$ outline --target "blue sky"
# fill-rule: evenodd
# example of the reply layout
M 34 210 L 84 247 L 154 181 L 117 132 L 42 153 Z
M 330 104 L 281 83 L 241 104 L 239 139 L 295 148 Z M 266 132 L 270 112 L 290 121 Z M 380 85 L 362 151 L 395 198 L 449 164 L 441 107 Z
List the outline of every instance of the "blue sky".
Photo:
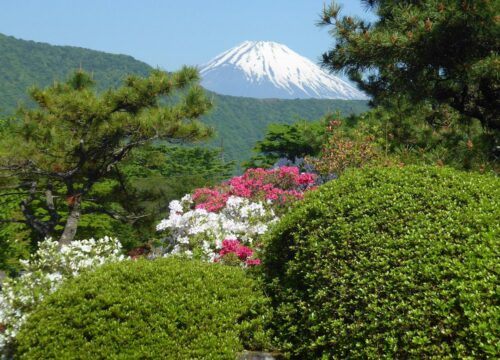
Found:
M 151 65 L 168 70 L 176 70 L 184 64 L 197 65 L 205 63 L 218 54 L 246 40 L 267 40 L 283 43 L 300 54 L 316 61 L 333 43 L 326 29 L 315 26 L 324 1 L 318 0 L 130 0 L 3 0 L 0 6 L 0 33 L 26 39 L 61 45 L 77 46 L 115 53 L 128 54 Z M 362 6 L 360 0 L 338 1 L 344 5 L 343 13 L 373 20 L 373 15 Z

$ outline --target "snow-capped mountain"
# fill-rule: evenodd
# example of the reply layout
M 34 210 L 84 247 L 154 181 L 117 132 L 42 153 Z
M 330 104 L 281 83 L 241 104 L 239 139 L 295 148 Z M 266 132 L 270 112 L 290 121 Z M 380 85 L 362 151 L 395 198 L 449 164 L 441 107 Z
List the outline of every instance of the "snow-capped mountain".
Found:
M 275 42 L 263 41 L 245 41 L 239 45 L 217 56 L 207 64 L 201 67 L 202 85 L 206 88 L 215 92 L 226 95 L 260 98 L 272 98 L 291 99 L 298 98 L 353 99 L 367 99 L 366 95 L 345 81 L 327 73 L 310 60 L 298 54 L 286 46 Z

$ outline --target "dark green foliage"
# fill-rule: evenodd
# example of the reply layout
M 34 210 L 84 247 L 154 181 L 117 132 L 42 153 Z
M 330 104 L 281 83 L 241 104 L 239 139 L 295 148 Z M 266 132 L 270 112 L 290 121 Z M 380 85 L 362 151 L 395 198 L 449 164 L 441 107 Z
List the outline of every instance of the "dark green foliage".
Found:
M 494 131 L 485 130 L 478 120 L 464 121 L 453 109 L 447 106 L 433 107 L 428 104 L 415 105 L 401 98 L 396 98 L 391 101 L 386 101 L 383 106 L 379 106 L 365 113 L 347 118 L 345 122 L 347 132 L 357 131 L 373 137 L 383 154 L 405 164 L 433 164 L 448 165 L 458 169 L 479 171 L 483 172 L 492 170 L 497 173 L 500 171 L 500 153 L 495 144 L 497 136 Z
M 334 71 L 343 70 L 378 102 L 384 99 L 401 95 L 406 96 L 413 102 L 430 102 L 434 105 L 446 104 L 452 107 L 464 117 L 478 119 L 485 128 L 500 130 L 500 2 L 489 0 L 468 1 L 450 0 L 428 0 L 424 1 L 406 0 L 369 0 L 379 18 L 372 24 L 350 16 L 340 16 L 339 6 L 334 3 L 324 8 L 320 24 L 328 26 L 335 39 L 335 47 L 323 55 L 323 63 Z
M 0 269 L 9 273 L 14 273 L 21 269 L 18 262 L 19 258 L 28 258 L 30 252 L 31 246 L 29 239 L 30 231 L 22 222 L 15 221 L 22 221 L 22 214 L 19 209 L 19 204 L 22 199 L 20 195 L 6 195 L 12 192 L 6 189 L 5 191 L 0 192 L 0 219 L 9 219 L 14 222 L 0 222 Z
M 262 329 L 267 301 L 254 281 L 240 268 L 172 258 L 153 261 L 141 260 L 109 265 L 71 280 L 44 301 L 30 317 L 17 337 L 19 344 L 16 359 L 63 359 L 67 358 L 92 359 L 233 359 L 246 347 L 258 349 L 267 344 L 267 335 Z
M 269 124 L 265 138 L 257 142 L 253 151 L 256 153 L 246 165 L 247 168 L 252 167 L 262 167 L 266 168 L 271 167 L 275 164 L 278 159 L 283 158 L 293 160 L 297 158 L 303 158 L 306 156 L 316 156 L 320 151 L 324 139 L 326 123 L 322 121 L 311 122 L 311 121 L 302 120 L 292 124 Z
M 286 216 L 269 236 L 264 263 L 268 286 L 267 292 L 272 298 L 275 309 L 274 323 L 285 351 L 297 359 L 407 359 L 465 359 L 498 358 L 500 354 L 500 309 L 498 260 L 500 256 L 500 179 L 493 176 L 461 172 L 448 168 L 424 167 L 369 169 L 351 171 L 311 193 Z

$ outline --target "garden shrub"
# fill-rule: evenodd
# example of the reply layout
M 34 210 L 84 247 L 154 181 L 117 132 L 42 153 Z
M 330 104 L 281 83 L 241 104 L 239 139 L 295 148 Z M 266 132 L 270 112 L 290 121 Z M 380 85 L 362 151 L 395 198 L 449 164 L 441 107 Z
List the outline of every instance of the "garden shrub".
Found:
M 350 170 L 338 180 L 329 183 L 312 192 L 287 215 L 280 222 L 267 236 L 263 268 L 274 307 L 274 323 L 284 351 L 293 358 L 302 359 L 336 358 L 399 359 L 407 358 L 472 359 L 500 357 L 500 286 L 499 277 L 500 241 L 500 179 L 493 176 L 462 172 L 448 168 L 424 167 Z
M 29 259 L 20 261 L 23 270 L 18 277 L 6 278 L 1 285 L 0 292 L 0 358 L 9 358 L 10 354 L 16 343 L 16 335 L 28 316 L 46 296 L 55 291 L 64 281 L 77 275 L 83 271 L 88 271 L 96 268 L 106 263 L 121 261 L 125 259 L 123 255 L 120 240 L 106 236 L 100 239 L 75 240 L 68 244 L 61 245 L 56 241 L 48 238 L 39 243 L 39 248 Z
M 266 334 L 262 328 L 266 300 L 252 278 L 248 277 L 241 268 L 170 257 L 150 261 L 142 259 L 103 266 L 96 271 L 87 273 L 68 281 L 59 289 L 47 298 L 28 319 L 18 335 L 17 359 L 63 359 L 67 358 L 96 359 L 234 359 L 244 347 L 257 349 L 265 344 Z
M 315 188 L 316 175 L 311 173 L 301 173 L 298 167 L 282 167 L 274 169 L 248 169 L 243 175 L 235 177 L 213 188 L 201 188 L 194 190 L 192 194 L 187 194 L 180 200 L 172 200 L 169 205 L 170 212 L 168 218 L 162 220 L 157 226 L 157 230 L 162 232 L 164 246 L 155 249 L 154 253 L 181 254 L 192 258 L 218 262 L 222 260 L 227 264 L 228 257 L 224 256 L 227 252 L 223 245 L 224 241 L 237 242 L 243 247 L 251 246 L 251 251 L 258 250 L 261 236 L 266 233 L 271 225 L 278 220 L 278 216 L 287 211 L 292 203 L 303 198 L 304 192 Z M 244 267 L 256 265 L 260 262 L 258 258 L 232 256 L 233 260 L 240 259 L 239 264 Z M 231 261 L 235 266 L 238 262 Z

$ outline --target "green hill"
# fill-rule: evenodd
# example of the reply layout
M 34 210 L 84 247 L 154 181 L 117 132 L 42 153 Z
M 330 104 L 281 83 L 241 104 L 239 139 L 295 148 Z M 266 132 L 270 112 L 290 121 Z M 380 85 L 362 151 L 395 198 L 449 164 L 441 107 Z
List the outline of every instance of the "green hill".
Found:
M 63 80 L 73 71 L 79 68 L 92 72 L 100 90 L 117 85 L 126 74 L 131 73 L 145 75 L 151 70 L 150 66 L 137 60 L 130 56 L 113 54 L 76 47 L 64 46 L 53 46 L 48 44 L 16 39 L 16 38 L 0 34 L 0 111 L 4 114 L 13 110 L 17 105 L 19 101 L 26 101 L 27 97 L 26 92 L 28 88 L 34 85 L 47 86 L 55 80 Z
M 216 146 L 223 146 L 225 159 L 241 161 L 248 159 L 257 140 L 261 140 L 266 132 L 269 123 L 285 123 L 290 124 L 295 122 L 299 119 L 317 120 L 328 112 L 334 112 L 338 111 L 343 115 L 355 114 L 368 110 L 367 101 L 328 100 L 310 99 L 282 100 L 278 99 L 260 99 L 226 96 L 214 94 L 215 109 L 205 117 L 205 121 L 217 129 L 217 135 L 212 144 Z
M 17 39 L 13 37 L 0 34 L 0 114 L 6 115 L 14 111 L 18 103 L 28 101 L 26 90 L 33 85 L 46 86 L 57 80 L 62 80 L 76 69 L 81 68 L 92 73 L 100 90 L 115 86 L 129 73 L 146 75 L 153 67 L 130 56 L 113 54 L 76 47 L 66 46 L 55 46 L 47 44 Z M 211 146 L 223 146 L 225 160 L 235 160 L 239 162 L 248 158 L 255 142 L 263 137 L 268 124 L 272 122 L 291 123 L 300 118 L 315 120 L 329 111 L 339 111 L 343 114 L 357 113 L 367 110 L 366 101 L 324 100 L 293 100 L 259 99 L 225 96 L 212 93 L 215 106 L 213 111 L 203 119 L 217 130 L 217 137 L 211 142 Z

